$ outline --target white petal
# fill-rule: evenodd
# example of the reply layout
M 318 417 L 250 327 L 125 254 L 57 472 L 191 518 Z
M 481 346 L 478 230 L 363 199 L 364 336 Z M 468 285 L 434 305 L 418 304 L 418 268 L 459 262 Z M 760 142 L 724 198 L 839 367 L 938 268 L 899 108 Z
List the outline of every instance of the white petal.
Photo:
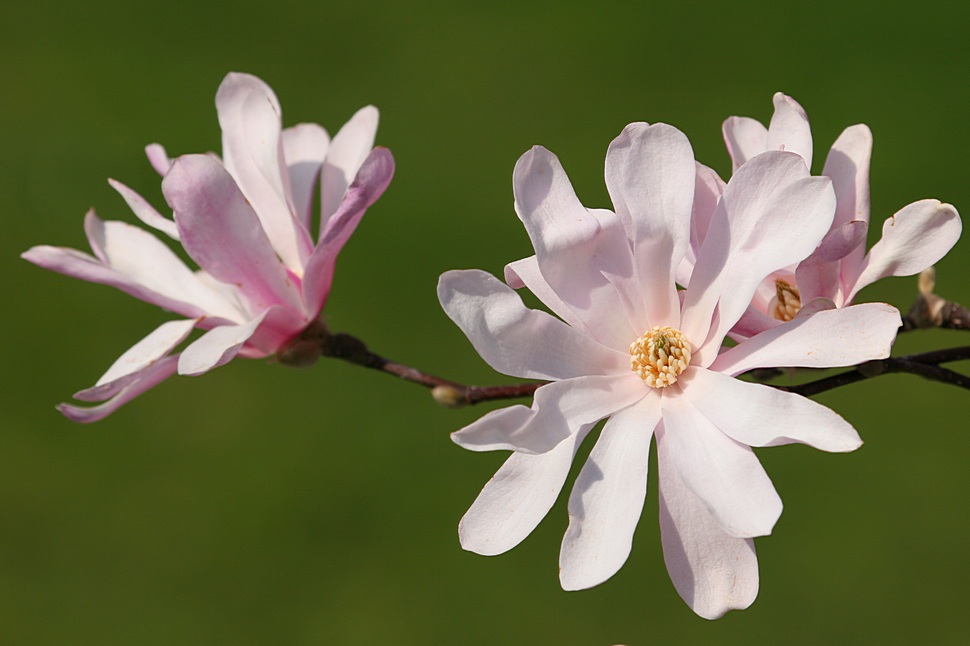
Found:
M 284 157 L 288 172 L 291 188 L 294 208 L 299 219 L 306 231 L 310 231 L 312 222 L 313 192 L 329 147 L 329 135 L 320 125 L 306 123 L 282 130 L 282 141 Z
M 686 486 L 703 501 L 709 511 L 728 534 L 742 538 L 769 535 L 782 510 L 782 503 L 771 482 L 752 450 L 727 436 L 689 402 L 686 397 L 666 392 L 679 385 L 667 387 L 661 402 L 666 439 L 669 443 L 669 452 L 671 463 Z M 689 381 L 690 375 L 685 371 L 685 381 Z
M 633 245 L 640 284 L 650 288 L 642 290 L 648 326 L 661 325 L 679 326 L 680 305 L 675 285 L 676 272 L 686 252 L 690 237 L 690 227 L 696 168 L 690 143 L 680 131 L 666 124 L 635 123 L 628 126 L 610 145 L 606 160 L 606 183 L 618 217 L 632 221 L 633 228 Z
M 583 331 L 600 342 L 615 348 L 625 348 L 640 334 L 620 312 L 625 312 L 624 298 L 617 290 L 617 282 L 603 274 L 620 277 L 620 288 L 629 288 L 634 273 L 632 251 L 620 221 L 610 212 L 587 210 L 578 200 L 558 159 L 549 151 L 537 146 L 526 153 L 518 160 L 512 176 L 516 211 L 530 235 L 543 277 L 558 296 L 584 324 Z
M 868 225 L 870 217 L 870 196 L 869 175 L 873 140 L 871 132 L 867 126 L 859 124 L 845 129 L 830 149 L 822 174 L 832 179 L 837 201 L 836 214 L 833 223 L 833 228 L 852 221 L 862 221 Z M 857 276 L 860 265 L 865 255 L 865 244 L 852 250 L 842 261 L 842 275 Z
M 649 449 L 654 429 L 660 420 L 659 396 L 653 393 L 635 405 L 616 413 L 608 420 L 575 483 L 569 501 L 569 526 L 563 539 L 560 556 L 560 581 L 564 590 L 578 590 L 595 586 L 614 575 L 625 562 L 631 550 L 634 532 L 642 511 L 647 485 Z
M 781 391 L 766 385 L 746 382 L 712 371 L 700 369 L 695 371 L 683 392 L 697 410 L 728 436 L 743 444 L 761 447 L 800 443 L 829 452 L 850 452 L 863 444 L 854 428 L 832 410 L 805 397 Z
M 136 216 L 144 223 L 164 233 L 174 240 L 179 240 L 179 235 L 174 220 L 166 218 L 156 211 L 142 196 L 123 184 L 112 179 L 108 179 L 109 183 L 123 198 Z
M 959 215 L 953 206 L 929 198 L 910 204 L 885 221 L 880 241 L 873 246 L 863 262 L 860 274 L 851 287 L 845 301 L 851 302 L 859 290 L 881 278 L 889 276 L 906 276 L 916 274 L 937 262 L 950 250 L 960 237 L 962 225 Z
M 701 249 L 686 293 L 681 331 L 699 348 L 695 361 L 697 365 L 707 365 L 714 358 L 726 333 L 742 316 L 765 277 L 805 258 L 815 249 L 829 229 L 834 215 L 835 198 L 828 178 L 810 177 L 801 157 L 792 153 L 769 151 L 749 160 L 732 177 L 719 204 Z M 712 328 L 715 307 L 718 315 L 717 327 Z
M 268 309 L 256 318 L 242 325 L 226 325 L 213 328 L 186 348 L 182 353 L 178 366 L 178 372 L 182 375 L 199 375 L 224 364 L 233 359 L 244 343 L 253 335 L 267 313 Z
M 210 315 L 235 321 L 240 320 L 242 313 L 219 294 L 202 284 L 184 262 L 156 237 L 140 228 L 116 221 L 103 222 L 90 212 L 85 220 L 85 229 L 93 250 L 105 265 L 130 280 L 166 297 L 194 305 Z
M 536 256 L 535 255 L 507 264 L 503 274 L 507 284 L 514 289 L 528 288 L 549 310 L 569 325 L 578 330 L 584 329 L 584 323 L 559 297 L 541 274 Z
M 753 540 L 749 538 L 737 538 L 726 533 L 707 509 L 704 503 L 683 483 L 671 461 L 663 424 L 657 431 L 658 480 L 661 536 L 665 564 L 671 579 L 681 597 L 698 615 L 707 619 L 717 619 L 730 610 L 747 608 L 757 596 L 759 585 L 758 564 Z
M 629 372 L 629 356 L 603 346 L 545 312 L 527 308 L 515 291 L 488 273 L 476 270 L 449 271 L 441 276 L 438 288 L 439 299 L 446 313 L 462 330 L 485 361 L 497 371 L 513 376 L 532 379 L 566 379 L 583 375 Z
M 296 217 L 283 153 L 280 103 L 271 88 L 255 76 L 231 72 L 225 78 L 217 91 L 216 102 L 219 121 L 222 131 L 224 165 L 235 180 L 241 192 L 251 204 L 276 252 L 290 270 L 299 275 L 312 247 L 308 233 Z
M 768 132 L 764 125 L 754 119 L 734 116 L 726 119 L 722 127 L 722 132 L 725 143 L 732 160 L 732 172 L 736 172 L 741 166 L 751 158 L 767 150 L 767 138 Z
M 779 92 L 773 96 L 774 112 L 768 130 L 766 145 L 766 150 L 782 150 L 797 153 L 804 159 L 807 168 L 811 169 L 813 154 L 813 143 L 808 118 L 801 106 L 793 99 Z
M 645 396 L 648 387 L 631 372 L 620 376 L 589 376 L 548 383 L 537 389 L 532 407 L 516 406 L 494 411 L 451 435 L 452 441 L 467 449 L 476 451 L 511 450 L 532 453 L 547 452 L 588 424 L 592 424 L 634 403 Z
M 485 486 L 459 524 L 459 537 L 463 549 L 483 555 L 497 555 L 512 549 L 528 536 L 549 511 L 560 493 L 571 466 L 575 454 L 591 427 L 588 425 L 546 453 L 536 454 L 513 453 Z
M 196 324 L 197 320 L 185 320 L 171 321 L 164 323 L 143 339 L 134 345 L 119 358 L 97 382 L 95 386 L 101 386 L 143 369 L 166 355 L 187 337 Z
M 374 145 L 379 119 L 379 112 L 374 106 L 367 106 L 357 111 L 351 118 L 337 133 L 331 142 L 321 173 L 321 203 L 322 211 L 321 232 L 329 219 L 339 208 L 345 194 Z
M 819 311 L 805 317 L 800 317 L 761 333 L 720 354 L 710 367 L 714 371 L 731 375 L 737 375 L 759 367 L 803 367 L 824 368 L 856 365 L 869 360 L 888 357 L 901 321 L 898 311 L 890 305 L 879 303 L 868 303 L 833 310 Z

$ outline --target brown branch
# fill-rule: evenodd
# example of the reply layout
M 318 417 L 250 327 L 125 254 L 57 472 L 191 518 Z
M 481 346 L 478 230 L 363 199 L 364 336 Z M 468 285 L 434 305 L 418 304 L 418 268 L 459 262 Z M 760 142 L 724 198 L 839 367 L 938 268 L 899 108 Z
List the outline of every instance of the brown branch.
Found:
M 483 386 L 465 385 L 438 377 L 383 357 L 369 350 L 364 342 L 348 334 L 342 333 L 332 334 L 321 320 L 307 327 L 303 333 L 284 346 L 277 354 L 277 359 L 282 363 L 290 366 L 303 367 L 310 366 L 321 356 L 343 360 L 366 368 L 378 370 L 431 389 L 433 398 L 443 406 L 457 408 L 486 401 L 519 398 L 533 395 L 536 389 L 548 382 L 534 382 L 514 385 L 496 386 Z
M 970 330 L 970 311 L 958 303 L 946 299 L 934 293 L 935 281 L 935 269 L 931 267 L 920 273 L 918 280 L 919 294 L 907 313 L 903 318 L 902 332 L 918 329 L 935 328 Z

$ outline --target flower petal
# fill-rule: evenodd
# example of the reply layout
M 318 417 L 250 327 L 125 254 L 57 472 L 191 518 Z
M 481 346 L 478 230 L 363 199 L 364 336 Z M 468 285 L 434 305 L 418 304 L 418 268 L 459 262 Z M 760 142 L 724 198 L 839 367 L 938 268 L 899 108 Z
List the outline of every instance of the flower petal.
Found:
M 174 240 L 179 240 L 179 234 L 174 221 L 163 216 L 150 205 L 142 196 L 123 184 L 110 178 L 109 183 L 123 198 L 136 216 L 147 225 L 164 233 Z
M 290 270 L 298 275 L 313 246 L 308 232 L 296 218 L 283 151 L 280 105 L 273 91 L 261 80 L 248 74 L 230 73 L 225 78 L 217 91 L 216 103 L 223 143 L 223 160 L 226 169 L 235 180 L 241 192 L 250 203 L 273 247 Z
M 757 335 L 720 354 L 710 366 L 711 370 L 732 376 L 760 367 L 802 367 L 825 368 L 857 365 L 870 360 L 888 357 L 901 321 L 898 310 L 890 305 L 879 303 L 865 303 L 835 310 L 819 311 L 805 317 L 799 317 Z
M 320 313 L 329 294 L 338 255 L 356 228 L 367 209 L 383 194 L 393 177 L 395 166 L 393 157 L 387 148 L 379 147 L 373 149 L 357 173 L 338 210 L 322 226 L 320 240 L 307 263 L 304 275 L 303 294 L 309 316 L 315 317 Z
M 861 446 L 862 440 L 851 425 L 830 409 L 803 396 L 778 390 L 762 384 L 743 382 L 735 378 L 708 370 L 699 369 L 695 371 L 683 392 L 697 410 L 719 429 L 734 440 L 752 447 L 776 446 L 793 443 L 806 444 L 820 450 L 832 452 L 850 452 Z
M 766 151 L 768 132 L 764 125 L 752 118 L 735 116 L 727 119 L 722 126 L 722 132 L 725 143 L 732 160 L 732 172 L 736 172 L 739 168 L 751 158 Z
M 857 250 L 864 252 L 866 235 L 868 227 L 866 223 L 860 220 L 853 220 L 840 225 L 834 225 L 813 253 L 799 264 L 796 270 L 796 283 L 802 302 L 807 302 L 816 298 L 826 298 L 834 301 L 841 298 L 841 278 L 842 260 Z
M 758 566 L 754 543 L 751 538 L 737 538 L 726 533 L 701 500 L 681 480 L 671 459 L 663 425 L 657 431 L 658 480 L 661 536 L 665 564 L 671 579 L 681 597 L 700 616 L 707 619 L 717 619 L 730 610 L 748 608 L 757 596 L 759 585 Z
M 175 218 L 185 250 L 199 266 L 221 282 L 238 285 L 256 312 L 275 304 L 281 304 L 299 312 L 303 309 L 301 296 L 270 243 L 259 219 L 233 179 L 217 160 L 205 155 L 185 155 L 177 159 L 162 183 L 163 194 L 175 213 Z
M 171 161 L 164 147 L 156 142 L 145 147 L 145 151 L 147 158 L 154 169 L 160 176 L 164 177 L 167 173 L 171 165 Z
M 294 208 L 302 226 L 308 233 L 311 229 L 312 219 L 313 193 L 323 162 L 326 157 L 330 141 L 326 130 L 316 124 L 300 124 L 282 131 L 282 141 L 284 156 L 290 181 Z
M 548 383 L 538 388 L 531 409 L 519 405 L 493 411 L 451 435 L 453 441 L 464 448 L 475 451 L 510 450 L 528 453 L 543 453 L 552 449 L 586 425 L 592 424 L 636 402 L 646 395 L 644 384 L 631 373 L 617 376 L 587 376 Z
M 322 217 L 321 230 L 341 206 L 348 188 L 354 181 L 361 167 L 370 154 L 374 145 L 379 119 L 378 109 L 372 106 L 366 106 L 356 112 L 333 137 L 321 173 L 321 195 Z
M 121 356 L 95 384 L 95 388 L 106 385 L 121 378 L 142 370 L 168 354 L 179 344 L 186 339 L 196 324 L 196 319 L 171 321 L 164 323 L 143 339 L 133 346 Z M 75 398 L 91 400 L 78 394 Z M 105 397 L 101 396 L 97 401 L 102 401 Z
M 223 365 L 236 356 L 242 346 L 254 333 L 268 312 L 264 311 L 261 315 L 242 325 L 224 325 L 213 328 L 191 344 L 182 352 L 178 367 L 179 374 L 193 376 L 202 374 L 216 367 Z
M 744 313 L 764 278 L 773 272 L 805 258 L 815 249 L 830 227 L 835 207 L 835 198 L 828 178 L 810 177 L 801 157 L 793 153 L 770 151 L 749 160 L 732 177 L 719 204 L 701 250 L 686 293 L 681 331 L 698 347 L 695 365 L 708 365 L 714 358 L 726 333 Z M 712 327 L 716 307 L 717 325 Z
M 606 160 L 606 184 L 618 217 L 632 222 L 634 255 L 640 284 L 652 288 L 642 290 L 648 326 L 654 325 L 680 327 L 680 304 L 675 284 L 676 272 L 686 252 L 690 237 L 691 212 L 695 189 L 696 167 L 690 142 L 680 131 L 666 124 L 635 123 L 628 126 L 610 145 Z
M 778 91 L 773 97 L 774 112 L 768 128 L 766 144 L 766 150 L 782 150 L 796 153 L 803 158 L 807 168 L 811 169 L 813 154 L 813 143 L 808 118 L 802 107 L 792 98 Z
M 709 511 L 728 534 L 741 538 L 769 535 L 782 510 L 782 502 L 757 458 L 750 448 L 727 436 L 694 406 L 686 396 L 665 392 L 661 402 L 666 439 L 671 463 L 684 484 L 703 501 Z M 691 386 L 689 371 L 684 373 L 684 391 Z
M 691 219 L 690 242 L 677 274 L 677 282 L 681 285 L 687 285 L 694 266 L 696 262 L 696 256 L 708 231 L 717 204 L 726 187 L 725 182 L 711 169 L 697 162 L 696 169 L 695 188 Z
M 103 419 L 115 411 L 124 404 L 132 400 L 176 373 L 178 355 L 173 355 L 150 364 L 138 372 L 128 376 L 126 385 L 109 399 L 100 405 L 92 407 L 80 407 L 70 404 L 59 404 L 56 409 L 73 421 L 81 423 L 90 423 Z
M 654 429 L 660 420 L 659 395 L 652 393 L 636 404 L 615 414 L 608 420 L 577 479 L 569 499 L 569 525 L 563 539 L 560 555 L 560 582 L 564 590 L 585 589 L 602 583 L 616 573 L 625 562 L 631 550 L 634 532 L 642 511 L 647 485 L 649 451 Z
M 830 149 L 822 174 L 832 179 L 837 201 L 836 214 L 833 223 L 834 228 L 856 220 L 869 224 L 870 212 L 870 196 L 869 175 L 873 140 L 871 132 L 867 126 L 859 124 L 845 129 Z M 865 255 L 864 240 L 863 244 L 847 253 L 842 262 L 842 275 L 850 274 L 854 276 L 858 275 L 858 268 Z
M 477 270 L 448 271 L 439 279 L 438 294 L 442 307 L 448 315 L 462 330 L 485 361 L 496 370 L 505 374 L 522 378 L 556 380 L 595 374 L 611 374 L 629 372 L 629 356 L 602 345 L 543 311 L 528 309 L 515 291 L 488 273 Z
M 172 311 L 188 318 L 198 318 L 206 315 L 232 321 L 242 320 L 243 314 L 225 298 L 200 282 L 194 273 L 166 246 L 148 232 L 122 222 L 103 222 L 91 210 L 85 218 L 85 230 L 97 258 L 72 249 L 44 246 L 34 247 L 22 254 L 23 258 L 46 269 L 91 282 L 112 286 L 139 299 Z
M 538 454 L 513 453 L 485 486 L 459 524 L 459 538 L 463 549 L 486 556 L 501 554 L 515 547 L 531 533 L 552 507 L 562 488 L 576 452 L 592 426 L 587 425 L 546 453 Z
M 626 317 L 616 315 L 626 310 L 623 299 L 613 281 L 603 271 L 620 278 L 621 287 L 628 287 L 633 275 L 632 253 L 621 223 L 612 213 L 588 211 L 578 200 L 558 159 L 546 149 L 536 146 L 518 160 L 513 175 L 516 211 L 527 229 L 534 246 L 540 270 L 549 286 L 583 323 L 582 332 L 613 348 L 624 348 L 643 331 L 633 329 Z
M 568 325 L 578 330 L 584 329 L 584 323 L 559 297 L 541 274 L 536 256 L 535 255 L 507 264 L 504 271 L 505 282 L 511 287 L 517 290 L 525 287 L 543 303 L 550 311 L 561 319 Z
M 906 276 L 916 274 L 937 262 L 950 250 L 960 237 L 962 225 L 959 215 L 953 206 L 931 199 L 926 199 L 909 204 L 884 222 L 881 239 L 871 249 L 860 267 L 860 273 L 851 286 L 845 302 L 851 302 L 862 288 L 884 277 L 891 276 Z

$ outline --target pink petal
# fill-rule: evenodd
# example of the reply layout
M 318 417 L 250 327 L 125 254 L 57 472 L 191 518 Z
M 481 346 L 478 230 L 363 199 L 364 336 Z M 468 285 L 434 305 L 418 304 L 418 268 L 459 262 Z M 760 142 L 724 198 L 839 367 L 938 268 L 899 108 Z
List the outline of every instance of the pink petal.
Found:
M 835 199 L 828 178 L 809 177 L 803 158 L 792 153 L 769 151 L 750 160 L 737 171 L 728 184 L 698 257 L 685 298 L 682 331 L 699 349 L 693 361 L 697 365 L 708 365 L 714 358 L 726 333 L 742 316 L 766 276 L 806 257 L 815 249 L 830 227 L 835 207 Z M 712 327 L 716 307 L 717 325 Z
M 321 173 L 321 186 L 322 228 L 341 207 L 345 195 L 374 146 L 379 119 L 378 110 L 372 106 L 367 106 L 357 111 L 353 116 L 335 135 L 330 145 Z
M 216 104 L 223 135 L 223 159 L 226 169 L 235 180 L 258 217 L 273 247 L 290 270 L 299 274 L 313 246 L 308 232 L 296 218 L 283 151 L 280 105 L 273 91 L 261 80 L 248 74 L 230 73 L 224 79 L 217 92 Z
M 766 145 L 766 150 L 782 150 L 796 153 L 803 158 L 807 168 L 811 168 L 813 153 L 813 143 L 808 118 L 801 106 L 793 99 L 779 92 L 773 96 L 774 112 L 768 130 Z
M 213 328 L 191 344 L 182 352 L 178 365 L 178 374 L 193 376 L 202 374 L 216 367 L 223 365 L 236 356 L 242 346 L 253 334 L 266 316 L 264 311 L 261 315 L 242 325 L 224 325 Z
M 958 240 L 962 231 L 962 225 L 959 215 L 953 206 L 931 199 L 926 199 L 908 205 L 884 222 L 881 239 L 871 249 L 862 264 L 860 274 L 851 286 L 845 302 L 851 302 L 862 288 L 884 277 L 913 275 L 934 264 L 944 256 Z
M 507 264 L 504 271 L 506 283 L 514 289 L 528 288 L 549 310 L 561 319 L 568 325 L 579 330 L 584 329 L 584 323 L 559 297 L 541 274 L 536 256 L 535 255 Z
M 294 127 L 283 130 L 282 137 L 284 156 L 290 180 L 294 206 L 300 222 L 307 232 L 311 231 L 314 191 L 330 142 L 327 132 L 317 124 L 300 124 Z
M 393 157 L 387 148 L 379 147 L 373 149 L 359 170 L 337 211 L 326 223 L 321 232 L 320 240 L 306 266 L 303 284 L 303 295 L 310 317 L 315 318 L 322 309 L 331 288 L 335 266 L 339 253 L 356 228 L 367 209 L 383 194 L 393 177 L 395 166 Z
M 691 220 L 690 241 L 685 257 L 677 274 L 677 282 L 682 285 L 688 284 L 693 267 L 696 263 L 696 256 L 706 235 L 717 204 L 726 187 L 725 183 L 720 178 L 715 171 L 697 162 L 696 167 L 695 189 L 693 201 Z
M 186 339 L 196 324 L 197 320 L 189 319 L 166 322 L 133 346 L 120 357 L 96 383 L 95 388 L 109 384 L 121 378 L 140 371 L 168 354 L 179 344 Z M 75 397 L 79 399 L 90 400 L 79 393 Z M 105 398 L 103 394 L 98 401 Z M 90 393 L 90 389 L 82 392 Z
M 531 409 L 519 405 L 493 411 L 451 435 L 452 440 L 464 448 L 475 451 L 510 450 L 528 453 L 546 453 L 586 425 L 592 424 L 638 401 L 647 394 L 648 388 L 632 372 L 628 375 L 610 376 L 587 376 L 552 382 L 537 389 Z
M 860 124 L 845 129 L 833 145 L 826 159 L 823 174 L 832 179 L 837 201 L 837 208 L 833 228 L 855 220 L 869 223 L 870 213 L 870 196 L 869 177 L 872 148 L 872 134 L 867 126 Z M 848 253 L 842 263 L 842 275 L 858 276 L 858 269 L 865 255 L 865 246 L 861 245 Z
M 735 117 L 727 118 L 722 127 L 722 132 L 725 143 L 732 160 L 732 172 L 736 172 L 739 168 L 751 158 L 766 151 L 768 132 L 764 125 L 756 120 L 746 117 Z
M 708 510 L 703 501 L 684 484 L 671 460 L 664 428 L 662 424 L 657 431 L 658 480 L 661 536 L 665 564 L 673 584 L 684 601 L 700 616 L 707 619 L 717 619 L 730 610 L 748 608 L 757 596 L 759 585 L 758 564 L 753 540 L 749 538 L 738 538 L 726 533 Z
M 539 267 L 544 279 L 561 300 L 583 324 L 582 331 L 608 346 L 625 349 L 643 331 L 634 329 L 627 318 L 616 313 L 626 311 L 625 298 L 617 291 L 616 280 L 623 290 L 633 286 L 632 253 L 621 223 L 614 217 L 604 219 L 589 211 L 579 202 L 558 159 L 542 147 L 534 147 L 518 160 L 513 175 L 516 211 L 526 227 L 535 248 Z
M 154 169 L 160 176 L 164 177 L 167 173 L 171 165 L 171 160 L 168 156 L 164 147 L 156 142 L 145 147 L 145 151 L 147 158 Z
M 799 264 L 796 270 L 796 282 L 802 302 L 806 302 L 816 298 L 826 298 L 834 301 L 842 298 L 840 278 L 843 258 L 848 256 L 856 250 L 864 250 L 867 231 L 867 223 L 857 220 L 833 226 L 814 252 Z
M 164 233 L 174 240 L 179 240 L 178 230 L 173 220 L 164 217 L 160 214 L 140 195 L 125 185 L 112 179 L 108 179 L 109 184 L 121 195 L 133 212 L 141 221 L 155 229 Z
M 120 222 L 103 222 L 90 211 L 85 220 L 85 228 L 90 242 L 98 258 L 72 249 L 43 246 L 35 247 L 22 254 L 23 258 L 41 267 L 83 280 L 115 287 L 139 299 L 172 311 L 188 318 L 198 318 L 206 315 L 229 320 L 239 320 L 242 314 L 221 296 L 201 283 L 197 278 L 173 252 L 152 235 L 139 228 Z
M 868 303 L 832 310 L 820 311 L 808 316 L 800 317 L 759 334 L 720 354 L 710 366 L 710 370 L 731 375 L 737 375 L 759 367 L 805 367 L 824 368 L 856 365 L 870 360 L 888 357 L 901 321 L 898 310 L 889 305 L 880 303 Z
M 563 539 L 560 555 L 560 582 L 564 590 L 585 589 L 602 583 L 618 571 L 625 562 L 631 550 L 634 532 L 642 511 L 647 485 L 649 451 L 654 429 L 660 420 L 659 395 L 652 393 L 635 405 L 616 413 L 608 420 L 578 477 L 569 499 L 569 525 Z
M 640 284 L 651 288 L 642 290 L 648 325 L 668 325 L 679 327 L 680 306 L 675 285 L 676 271 L 686 252 L 690 237 L 691 210 L 695 189 L 696 166 L 690 144 L 681 131 L 665 124 L 630 124 L 611 144 L 606 157 L 606 184 L 616 211 L 621 220 L 631 220 L 633 227 L 633 245 Z
M 447 271 L 439 280 L 438 293 L 442 308 L 467 336 L 477 351 L 490 366 L 504 374 L 529 379 L 557 380 L 587 375 L 624 374 L 629 372 L 629 353 L 624 354 L 604 346 L 545 312 L 527 308 L 515 291 L 488 273 L 477 270 Z
M 275 304 L 280 304 L 300 312 L 303 307 L 300 294 L 274 250 L 251 206 L 227 171 L 216 160 L 204 155 L 185 155 L 176 160 L 162 184 L 163 193 L 175 213 L 175 218 L 185 250 L 203 269 L 221 282 L 238 285 L 256 312 Z
M 775 446 L 793 443 L 802 443 L 828 452 L 848 452 L 856 449 L 863 443 L 854 428 L 832 410 L 800 395 L 781 391 L 766 385 L 744 382 L 729 376 L 708 370 L 697 369 L 683 390 L 684 395 L 712 424 L 737 442 L 755 447 Z
M 782 503 L 762 466 L 750 448 L 728 437 L 692 404 L 687 397 L 665 392 L 676 386 L 666 388 L 661 402 L 665 432 L 664 437 L 668 444 L 670 462 L 685 485 L 701 500 L 723 529 L 730 535 L 741 538 L 769 535 L 782 510 Z M 691 386 L 689 370 L 683 378 L 687 383 L 683 386 L 685 390 Z
M 57 408 L 60 412 L 73 421 L 81 423 L 89 423 L 101 420 L 109 415 L 128 402 L 175 374 L 178 361 L 178 355 L 173 355 L 150 364 L 138 372 L 125 378 L 127 382 L 125 386 L 114 394 L 112 398 L 100 405 L 92 407 L 80 407 L 69 404 L 60 404 Z
M 548 452 L 535 455 L 514 452 L 485 486 L 459 524 L 459 537 L 463 549 L 487 556 L 501 554 L 515 547 L 531 533 L 555 503 L 570 469 L 575 454 L 591 427 L 587 425 Z

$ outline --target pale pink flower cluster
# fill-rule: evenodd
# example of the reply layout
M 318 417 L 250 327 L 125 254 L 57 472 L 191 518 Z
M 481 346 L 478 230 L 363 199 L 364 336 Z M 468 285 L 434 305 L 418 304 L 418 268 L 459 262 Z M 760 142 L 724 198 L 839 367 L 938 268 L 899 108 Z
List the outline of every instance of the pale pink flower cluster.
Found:
M 929 200 L 904 208 L 884 229 L 884 239 L 864 257 L 864 235 L 868 212 L 868 130 L 857 125 L 839 139 L 822 178 L 809 175 L 811 142 L 803 112 L 781 94 L 770 129 L 732 118 L 724 127 L 736 168 L 727 184 L 695 160 L 687 137 L 667 124 L 632 123 L 608 146 L 605 176 L 613 210 L 586 208 L 578 199 L 557 157 L 540 146 L 520 157 L 513 174 L 515 209 L 532 241 L 536 255 L 507 265 L 503 282 L 480 270 L 452 271 L 440 277 L 440 303 L 488 364 L 505 375 L 551 382 L 537 389 L 532 406 L 514 405 L 493 411 L 452 435 L 457 444 L 474 451 L 513 451 L 462 519 L 458 530 L 463 548 L 486 556 L 506 552 L 527 537 L 556 502 L 581 443 L 599 421 L 606 421 L 568 497 L 569 520 L 559 558 L 561 586 L 569 591 L 594 586 L 613 576 L 627 559 L 645 498 L 650 444 L 657 446 L 661 538 L 667 570 L 679 594 L 701 617 L 714 618 L 752 604 L 760 582 L 753 538 L 770 534 L 783 505 L 752 448 L 799 442 L 833 453 L 851 451 L 862 443 L 853 427 L 833 411 L 809 399 L 735 377 L 758 367 L 845 367 L 888 356 L 901 320 L 897 309 L 882 303 L 850 305 L 861 287 L 882 276 L 914 272 L 935 261 L 955 242 L 961 224 L 954 208 Z M 788 314 L 759 329 L 735 327 L 758 312 L 764 319 L 770 307 L 763 290 L 783 277 L 802 290 L 804 302 L 826 299 L 807 308 L 788 301 Z M 514 290 L 526 286 L 553 314 L 526 307 Z M 731 348 L 721 346 L 729 333 L 741 340 Z
M 94 256 L 68 248 L 36 246 L 22 256 L 39 266 L 92 282 L 110 285 L 182 317 L 162 324 L 122 355 L 92 387 L 76 393 L 77 400 L 100 403 L 92 408 L 63 404 L 58 409 L 74 421 L 91 422 L 102 418 L 173 374 L 198 375 L 238 357 L 269 357 L 318 318 L 330 291 L 337 256 L 367 209 L 387 188 L 395 167 L 389 150 L 373 146 L 378 120 L 378 110 L 369 106 L 358 111 L 332 139 L 319 124 L 302 124 L 283 130 L 280 105 L 271 88 L 254 76 L 232 72 L 223 81 L 215 98 L 223 144 L 223 156 L 192 154 L 169 160 L 162 146 L 150 145 L 147 150 L 152 165 L 163 176 L 162 190 L 174 217 L 166 218 L 131 189 L 112 179 L 111 183 L 141 221 L 177 242 L 200 269 L 192 270 L 157 236 L 121 221 L 102 221 L 91 210 L 85 218 L 85 228 Z M 314 192 L 319 184 L 321 213 L 318 225 L 313 223 Z M 177 351 L 195 327 L 205 332 Z

